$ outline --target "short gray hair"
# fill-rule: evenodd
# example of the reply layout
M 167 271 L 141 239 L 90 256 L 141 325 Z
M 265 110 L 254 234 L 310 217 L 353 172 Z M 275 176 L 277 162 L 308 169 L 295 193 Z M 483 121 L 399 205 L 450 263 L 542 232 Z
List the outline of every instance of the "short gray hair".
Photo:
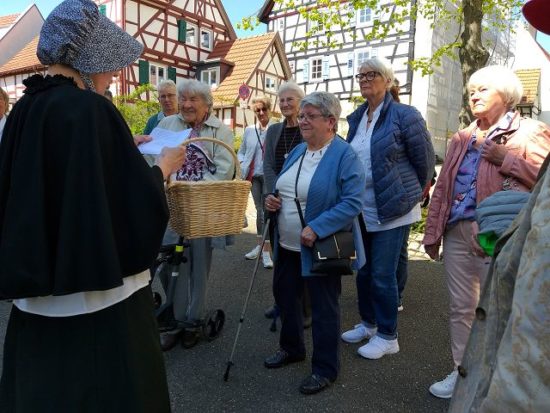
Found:
M 199 96 L 204 100 L 208 107 L 208 113 L 210 114 L 212 110 L 213 104 L 213 99 L 210 88 L 207 84 L 201 82 L 196 79 L 184 79 L 179 81 L 177 85 L 177 92 L 179 97 L 185 93 L 191 93 L 192 95 Z
M 305 96 L 305 93 L 302 88 L 292 81 L 288 81 L 281 84 L 277 92 L 278 97 L 279 96 L 285 92 L 290 92 L 294 94 L 301 99 Z
M 469 79 L 467 87 L 469 91 L 476 86 L 485 86 L 494 88 L 500 93 L 508 109 L 512 109 L 520 102 L 523 95 L 523 87 L 517 75 L 511 70 L 503 66 L 495 65 L 482 68 L 473 73 Z
M 251 104 L 254 105 L 257 103 L 262 103 L 268 111 L 271 111 L 272 107 L 272 102 L 270 98 L 266 96 L 263 96 L 259 97 L 253 98 Z
M 166 80 L 163 80 L 157 84 L 157 91 L 159 91 L 162 89 L 170 88 L 176 90 L 176 85 L 174 81 L 170 79 Z
M 389 80 L 387 86 L 388 90 L 394 83 L 395 76 L 394 75 L 393 69 L 390 63 L 387 59 L 378 57 L 372 57 L 362 62 L 359 68 L 360 71 L 364 69 L 370 68 L 379 73 L 384 79 Z
M 335 118 L 336 122 L 334 131 L 336 131 L 341 112 L 341 107 L 339 99 L 333 94 L 328 92 L 321 91 L 317 91 L 307 95 L 301 100 L 300 105 L 300 110 L 302 110 L 305 106 L 310 105 L 315 107 L 319 109 L 320 113 L 325 117 L 331 117 Z

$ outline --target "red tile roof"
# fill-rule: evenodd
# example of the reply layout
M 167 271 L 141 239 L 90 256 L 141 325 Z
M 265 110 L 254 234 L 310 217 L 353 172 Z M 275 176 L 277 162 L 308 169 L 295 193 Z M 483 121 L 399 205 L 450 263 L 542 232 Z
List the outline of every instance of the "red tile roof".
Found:
M 0 16 L 0 28 L 4 28 L 12 25 L 19 16 L 19 14 L 11 14 L 13 15 Z
M 41 64 L 36 55 L 37 46 L 39 37 L 37 36 L 30 42 L 12 58 L 4 66 L 0 67 L 0 76 L 4 76 L 17 73 L 22 73 L 40 69 L 43 69 L 45 66 Z
M 207 59 L 221 59 L 235 63 L 232 72 L 224 79 L 213 93 L 214 101 L 221 102 L 233 101 L 237 99 L 239 86 L 248 81 L 259 63 L 262 57 L 274 40 L 277 32 L 271 32 L 266 34 L 224 42 L 218 42 Z

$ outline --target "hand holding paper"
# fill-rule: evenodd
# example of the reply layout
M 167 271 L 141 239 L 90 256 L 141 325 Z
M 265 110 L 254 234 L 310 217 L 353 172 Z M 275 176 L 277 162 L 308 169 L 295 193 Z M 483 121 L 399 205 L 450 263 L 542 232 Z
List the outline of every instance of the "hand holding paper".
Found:
M 154 128 L 150 135 L 152 139 L 150 142 L 140 144 L 138 148 L 142 154 L 155 155 L 159 155 L 164 147 L 174 148 L 182 144 L 190 136 L 191 129 L 175 132 L 159 128 Z

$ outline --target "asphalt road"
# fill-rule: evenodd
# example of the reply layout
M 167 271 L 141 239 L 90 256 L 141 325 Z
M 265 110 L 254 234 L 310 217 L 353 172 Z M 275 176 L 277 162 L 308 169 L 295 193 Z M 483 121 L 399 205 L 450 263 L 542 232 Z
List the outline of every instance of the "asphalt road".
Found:
M 300 395 L 298 388 L 300 381 L 310 373 L 309 360 L 274 370 L 268 370 L 263 367 L 263 359 L 277 349 L 278 333 L 269 332 L 270 321 L 263 317 L 264 309 L 272 303 L 271 284 L 271 271 L 260 268 L 256 277 L 228 382 L 223 382 L 223 374 L 229 357 L 252 272 L 254 263 L 242 257 L 255 245 L 255 234 L 245 233 L 237 237 L 236 244 L 224 251 L 215 250 L 210 282 L 209 305 L 210 309 L 221 308 L 226 312 L 226 324 L 220 336 L 212 342 L 202 341 L 193 349 L 176 348 L 165 355 L 173 412 L 403 412 L 445 412 L 449 406 L 447 401 L 434 398 L 428 392 L 429 385 L 435 380 L 441 379 L 452 369 L 447 322 L 447 296 L 441 264 L 422 260 L 410 261 L 409 280 L 405 293 L 404 310 L 399 316 L 399 336 L 400 352 L 375 361 L 362 359 L 356 352 L 359 345 L 341 344 L 341 372 L 337 381 L 324 392 L 311 396 Z M 341 299 L 342 329 L 348 329 L 358 322 L 354 277 L 343 277 L 343 290 Z M 10 304 L 3 301 L 0 305 L 0 340 L 3 341 Z M 306 336 L 308 350 L 311 355 L 311 337 L 309 329 Z

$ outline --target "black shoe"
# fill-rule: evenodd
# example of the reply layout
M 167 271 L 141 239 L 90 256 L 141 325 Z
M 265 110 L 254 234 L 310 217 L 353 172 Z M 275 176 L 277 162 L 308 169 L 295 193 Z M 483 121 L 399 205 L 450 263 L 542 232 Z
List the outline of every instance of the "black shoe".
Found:
M 275 304 L 265 310 L 264 315 L 266 318 L 271 319 L 277 317 L 279 312 L 277 307 Z
M 325 377 L 316 374 L 312 374 L 305 379 L 304 379 L 299 388 L 299 389 L 302 394 L 315 394 L 321 391 L 330 386 L 333 381 Z
M 193 329 L 187 328 L 182 331 L 181 344 L 183 348 L 188 349 L 189 349 L 193 347 L 198 343 L 200 336 L 200 331 L 197 329 Z
M 161 338 L 161 350 L 164 352 L 171 351 L 169 350 L 173 349 L 180 340 L 182 335 L 181 332 L 179 332 L 175 334 L 167 333 L 162 335 Z
M 299 362 L 305 360 L 305 354 L 296 356 L 292 356 L 288 354 L 285 350 L 279 349 L 275 354 L 269 357 L 264 360 L 264 366 L 267 368 L 279 368 L 291 363 Z

